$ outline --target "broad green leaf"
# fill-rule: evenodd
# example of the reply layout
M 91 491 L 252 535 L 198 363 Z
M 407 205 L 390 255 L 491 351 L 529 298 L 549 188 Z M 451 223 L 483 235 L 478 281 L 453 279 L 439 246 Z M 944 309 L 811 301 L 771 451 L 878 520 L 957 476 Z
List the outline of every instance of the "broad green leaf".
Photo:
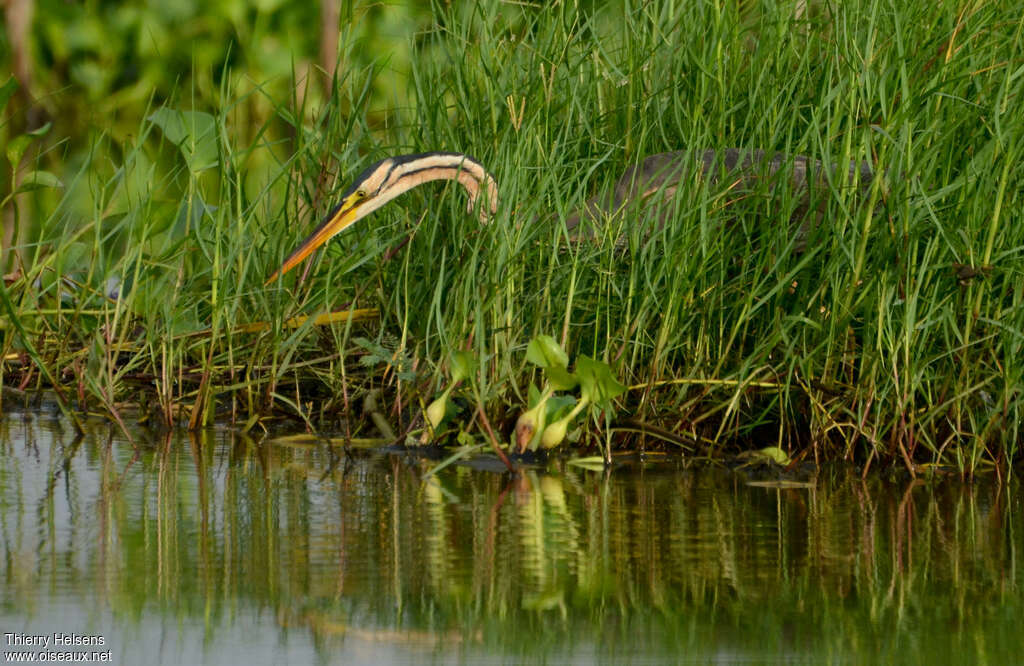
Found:
M 12 167 L 17 167 L 20 163 L 25 151 L 34 139 L 44 135 L 49 131 L 51 124 L 47 123 L 37 129 L 18 136 L 10 140 L 6 147 L 6 152 L 7 158 Z
M 541 437 L 541 446 L 546 449 L 555 447 L 560 445 L 564 439 L 568 428 L 568 419 L 564 418 L 551 423 L 545 427 Z
M 575 397 L 570 395 L 554 395 L 546 402 L 546 411 L 547 421 L 550 422 L 561 418 L 571 410 L 577 402 Z
M 13 138 L 8 142 L 5 150 L 8 161 L 14 169 L 18 166 L 25 151 L 33 139 L 27 133 Z
M 577 377 L 560 366 L 550 366 L 544 370 L 546 376 L 550 384 L 554 390 L 563 391 L 567 391 L 573 389 L 578 383 Z
M 161 107 L 147 118 L 160 128 L 169 141 L 175 144 L 181 151 L 190 170 L 194 173 L 216 166 L 218 162 L 216 124 L 213 115 L 199 111 L 182 111 Z
M 41 170 L 38 170 L 27 173 L 17 189 L 18 193 L 37 189 L 48 188 L 62 188 L 63 184 L 53 173 Z
M 553 367 L 564 369 L 568 367 L 568 356 L 556 340 L 548 335 L 537 335 L 528 345 L 526 354 L 527 360 L 534 364 L 546 369 Z
M 532 382 L 528 387 L 528 408 L 533 408 L 539 403 L 541 396 L 540 392 Z
M 4 111 L 8 102 L 18 88 L 17 80 L 12 74 L 5 83 L 0 88 L 0 114 Z
M 606 363 L 592 359 L 584 355 L 580 355 L 576 361 L 576 373 L 581 385 L 582 394 L 600 406 L 605 407 L 609 406 L 610 401 L 625 391 L 627 387 L 618 381 L 611 369 Z
M 432 428 L 436 430 L 446 415 L 449 392 L 446 390 L 442 395 L 433 401 L 426 409 L 426 417 Z
M 453 384 L 469 377 L 475 372 L 477 364 L 475 356 L 471 352 L 465 351 L 459 351 L 452 354 L 451 361 L 451 380 Z
M 787 466 L 791 463 L 791 459 L 785 451 L 778 447 L 768 447 L 760 449 L 758 452 L 760 456 L 769 460 L 781 466 Z

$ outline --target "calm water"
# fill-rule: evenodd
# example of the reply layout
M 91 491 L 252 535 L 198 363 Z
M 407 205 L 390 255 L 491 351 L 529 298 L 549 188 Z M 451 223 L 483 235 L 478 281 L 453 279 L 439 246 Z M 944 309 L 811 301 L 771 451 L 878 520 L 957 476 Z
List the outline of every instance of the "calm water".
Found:
M 51 651 L 108 650 L 112 664 L 257 664 L 461 662 L 593 662 L 1012 663 L 1024 657 L 1019 486 L 951 481 L 892 483 L 837 474 L 820 475 L 813 488 L 779 489 L 747 486 L 742 477 L 724 469 L 687 470 L 679 463 L 624 467 L 606 475 L 559 464 L 512 481 L 498 474 L 454 466 L 425 481 L 433 463 L 406 457 L 267 443 L 223 430 L 156 437 L 132 430 L 133 443 L 107 424 L 95 424 L 81 440 L 56 416 L 10 411 L 0 422 L 0 527 L 3 542 L 1 640 L 6 655 L 17 649 L 8 635 L 48 635 Z M 53 633 L 103 638 L 103 647 L 53 647 Z

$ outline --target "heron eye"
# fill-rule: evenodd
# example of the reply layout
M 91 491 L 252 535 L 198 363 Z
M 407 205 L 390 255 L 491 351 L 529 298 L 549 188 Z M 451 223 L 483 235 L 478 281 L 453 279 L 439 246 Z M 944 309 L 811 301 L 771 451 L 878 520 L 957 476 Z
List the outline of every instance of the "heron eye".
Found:
M 367 195 L 366 191 L 362 189 L 358 189 L 356 193 L 357 198 L 362 199 L 366 197 Z

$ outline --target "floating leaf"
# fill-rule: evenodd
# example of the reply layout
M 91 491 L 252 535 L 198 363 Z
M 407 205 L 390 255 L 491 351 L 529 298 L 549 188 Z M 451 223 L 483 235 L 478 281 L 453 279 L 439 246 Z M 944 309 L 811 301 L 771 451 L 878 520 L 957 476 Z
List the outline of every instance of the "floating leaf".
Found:
M 755 487 L 778 489 L 808 489 L 817 487 L 815 483 L 811 482 L 788 480 L 759 480 L 755 481 L 746 481 L 744 485 Z
M 604 458 L 600 456 L 592 456 L 590 457 L 576 458 L 568 460 L 568 464 L 586 469 L 592 471 L 604 471 L 606 467 Z

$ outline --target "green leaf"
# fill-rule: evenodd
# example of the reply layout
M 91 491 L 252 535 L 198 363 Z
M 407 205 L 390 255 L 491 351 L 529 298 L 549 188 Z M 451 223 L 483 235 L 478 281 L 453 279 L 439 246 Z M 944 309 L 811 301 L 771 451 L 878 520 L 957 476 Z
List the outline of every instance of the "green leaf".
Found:
M 27 173 L 17 189 L 17 192 L 23 192 L 45 188 L 62 188 L 63 184 L 53 173 L 41 170 L 37 170 Z
M 539 389 L 531 382 L 528 388 L 528 408 L 532 408 L 536 406 L 540 401 L 541 397 L 541 393 Z
M 546 369 L 554 367 L 565 369 L 568 365 L 568 356 L 561 346 L 553 337 L 546 335 L 537 335 L 528 345 L 526 355 L 528 361 Z
M 561 444 L 566 435 L 568 424 L 568 418 L 562 418 L 546 426 L 542 434 L 541 441 L 541 445 L 546 449 L 553 448 Z
M 552 388 L 559 391 L 567 391 L 573 389 L 578 383 L 577 377 L 563 368 L 556 366 L 552 366 L 545 369 L 545 374 Z
M 6 155 L 9 162 L 15 169 L 20 163 L 25 151 L 31 142 L 36 138 L 46 134 L 52 124 L 48 123 L 37 129 L 15 137 L 8 142 L 6 149 Z
M 546 411 L 547 421 L 550 422 L 561 418 L 567 414 L 576 404 L 576 398 L 570 395 L 552 395 L 546 403 Z
M 433 401 L 426 409 L 426 415 L 427 419 L 430 424 L 432 429 L 436 430 L 446 415 L 449 392 L 446 390 L 442 395 Z
M 25 133 L 29 136 L 37 138 L 43 136 L 48 133 L 53 123 L 48 122 L 36 129 Z
M 217 136 L 215 118 L 210 114 L 199 111 L 181 111 L 162 107 L 149 116 L 148 120 L 159 127 L 170 142 L 174 143 L 181 151 L 190 170 L 194 173 L 214 167 L 218 164 Z
M 363 337 L 357 337 L 352 340 L 356 345 L 368 352 L 360 358 L 360 364 L 366 367 L 372 367 L 379 364 L 389 362 L 390 356 L 387 351 L 380 345 Z
M 604 458 L 600 456 L 592 456 L 590 457 L 575 458 L 567 461 L 569 465 L 577 466 L 588 470 L 601 472 L 605 470 L 606 466 Z
M 627 387 L 618 381 L 608 364 L 590 358 L 581 354 L 576 360 L 576 374 L 581 385 L 582 396 L 586 396 L 592 401 L 603 408 L 609 407 L 611 400 L 624 392 Z
M 13 138 L 9 141 L 6 147 L 6 154 L 8 162 L 11 164 L 12 168 L 16 168 L 20 162 L 25 151 L 32 140 L 31 136 L 24 134 Z
M 450 363 L 451 369 L 451 380 L 453 384 L 469 377 L 476 371 L 477 363 L 475 356 L 471 352 L 465 351 L 459 351 L 452 354 Z
M 781 466 L 787 466 L 791 463 L 791 459 L 785 451 L 778 447 L 765 447 L 756 452 L 763 458 L 771 461 Z
M 5 83 L 0 88 L 0 114 L 4 111 L 8 102 L 18 88 L 18 84 L 16 79 L 12 74 Z

